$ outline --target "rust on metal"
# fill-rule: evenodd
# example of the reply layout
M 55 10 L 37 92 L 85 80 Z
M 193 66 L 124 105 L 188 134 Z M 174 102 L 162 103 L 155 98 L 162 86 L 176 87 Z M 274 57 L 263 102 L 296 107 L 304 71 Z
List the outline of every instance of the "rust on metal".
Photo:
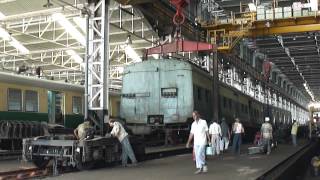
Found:
M 14 180 L 18 179 L 19 180 L 26 179 L 30 179 L 35 178 L 44 177 L 49 175 L 49 169 L 47 168 L 43 169 L 35 168 L 30 168 L 26 169 L 23 169 L 11 171 L 5 172 L 0 172 L 0 180 Z

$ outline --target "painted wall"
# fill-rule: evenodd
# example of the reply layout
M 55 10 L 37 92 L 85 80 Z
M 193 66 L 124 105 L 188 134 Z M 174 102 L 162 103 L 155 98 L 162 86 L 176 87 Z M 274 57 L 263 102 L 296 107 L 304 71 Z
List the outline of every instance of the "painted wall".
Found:
M 110 100 L 109 103 L 109 110 L 111 114 L 111 116 L 115 117 L 119 117 L 120 115 L 120 102 L 121 100 L 120 95 L 111 95 L 109 99 Z

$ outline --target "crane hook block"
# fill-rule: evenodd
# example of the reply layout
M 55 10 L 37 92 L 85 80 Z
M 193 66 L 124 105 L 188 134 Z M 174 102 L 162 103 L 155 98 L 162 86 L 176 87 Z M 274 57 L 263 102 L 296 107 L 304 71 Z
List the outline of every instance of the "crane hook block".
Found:
M 175 25 L 179 25 L 183 24 L 185 20 L 185 16 L 183 12 L 183 8 L 187 6 L 189 4 L 189 0 L 170 0 L 171 4 L 173 4 L 176 8 L 176 13 L 173 18 L 173 22 Z

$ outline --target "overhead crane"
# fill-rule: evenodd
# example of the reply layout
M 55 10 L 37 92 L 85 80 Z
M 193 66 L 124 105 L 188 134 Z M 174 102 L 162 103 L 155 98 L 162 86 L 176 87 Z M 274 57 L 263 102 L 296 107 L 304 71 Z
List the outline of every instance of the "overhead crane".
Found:
M 248 37 L 255 38 L 259 36 L 279 35 L 291 33 L 299 33 L 316 31 L 320 31 L 320 15 L 316 12 L 312 12 L 307 16 L 295 17 L 276 19 L 271 19 L 257 20 L 256 13 L 246 12 L 241 15 L 241 17 L 237 18 L 233 17 L 223 21 L 221 21 L 218 19 L 211 23 L 202 23 L 202 27 L 206 29 L 212 44 L 217 44 L 219 52 L 230 52 L 237 43 L 243 38 Z
M 275 13 L 272 14 L 272 19 L 257 20 L 257 14 L 254 12 L 246 12 L 240 14 L 240 16 L 231 15 L 231 18 L 220 20 L 216 17 L 212 22 L 202 22 L 202 28 L 206 29 L 208 37 L 211 43 L 216 45 L 218 52 L 225 54 L 227 58 L 232 59 L 230 62 L 235 66 L 247 72 L 255 79 L 260 81 L 264 79 L 261 75 L 247 65 L 240 65 L 245 63 L 238 58 L 232 54 L 232 50 L 239 41 L 244 38 L 255 38 L 261 36 L 279 35 L 291 33 L 299 33 L 316 31 L 320 31 L 320 17 L 318 12 L 309 12 L 306 16 L 283 18 L 275 18 Z M 302 106 L 295 100 L 287 95 L 284 91 L 273 84 L 269 82 L 264 82 L 262 81 L 265 86 L 277 92 L 286 98 L 303 109 L 307 109 Z

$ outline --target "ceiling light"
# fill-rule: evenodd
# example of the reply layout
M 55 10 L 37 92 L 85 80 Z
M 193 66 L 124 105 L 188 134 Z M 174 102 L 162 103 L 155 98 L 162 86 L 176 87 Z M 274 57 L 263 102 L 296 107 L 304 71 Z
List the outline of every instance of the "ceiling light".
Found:
M 306 81 L 304 84 L 303 84 L 307 93 L 308 93 L 312 100 L 313 102 L 315 100 L 314 96 L 307 83 Z
M 132 45 L 128 44 L 124 46 L 124 48 L 126 55 L 130 58 L 135 62 L 141 62 L 142 60 L 138 54 L 136 52 L 131 46 Z
M 126 55 L 130 57 L 130 58 L 136 62 L 141 62 L 142 60 L 138 54 L 136 52 L 131 46 L 132 42 L 131 35 L 128 35 L 126 40 L 125 43 L 122 48 L 125 50 Z
M 132 45 L 128 45 L 125 47 L 125 51 L 128 56 L 136 62 L 141 62 L 142 60 L 136 52 L 131 46 Z
M 74 17 L 73 20 L 77 25 L 79 27 L 80 27 L 81 30 L 85 33 L 86 33 L 86 19 L 84 18 L 78 17 Z
M 310 1 L 309 6 L 311 9 L 311 11 L 318 11 L 318 0 L 310 0 L 309 3 Z
M 0 27 L 0 36 L 3 40 L 8 41 L 10 45 L 17 49 L 21 54 L 28 54 L 29 52 L 29 50 L 13 37 L 4 29 Z
M 28 54 L 29 52 L 29 50 L 14 38 L 12 37 L 10 42 L 9 40 L 9 44 L 14 47 L 22 54 Z
M 316 108 L 320 108 L 320 102 L 312 102 L 308 104 L 308 108 L 312 107 Z
M 0 4 L 2 4 L 16 1 L 17 0 L 0 0 Z
M 10 41 L 10 37 L 11 37 L 9 33 L 4 29 L 0 27 L 0 37 L 3 38 L 3 39 L 8 41 L 9 39 Z
M 70 22 L 65 16 L 60 13 L 55 13 L 57 14 L 53 14 L 52 17 L 53 20 L 56 21 L 73 37 L 84 46 L 86 45 L 86 41 L 84 35 L 81 34 Z
M 82 64 L 83 63 L 83 59 L 73 50 L 67 50 L 67 52 L 66 50 L 67 54 L 71 56 L 71 58 L 75 60 L 75 62 L 80 63 L 78 64 Z
M 248 4 L 250 12 L 256 12 L 257 9 L 255 4 L 254 3 L 250 3 Z
M 127 45 L 131 45 L 132 43 L 131 35 L 128 35 L 126 40 L 125 43 Z
M 3 20 L 6 16 L 1 12 L 0 13 L 0 20 Z
M 158 54 L 152 54 L 152 57 L 155 59 L 159 59 L 160 55 Z
M 124 67 L 122 66 L 118 66 L 117 68 L 116 66 L 116 71 L 118 71 L 121 75 L 124 71 Z

